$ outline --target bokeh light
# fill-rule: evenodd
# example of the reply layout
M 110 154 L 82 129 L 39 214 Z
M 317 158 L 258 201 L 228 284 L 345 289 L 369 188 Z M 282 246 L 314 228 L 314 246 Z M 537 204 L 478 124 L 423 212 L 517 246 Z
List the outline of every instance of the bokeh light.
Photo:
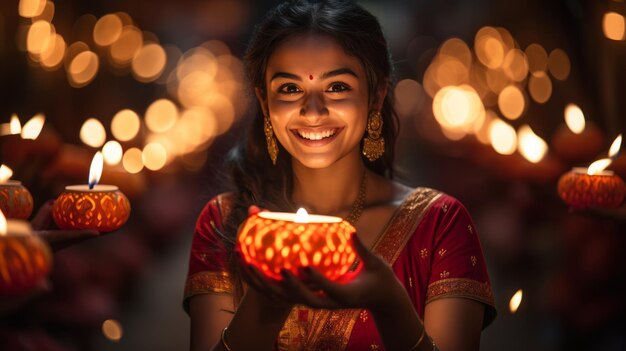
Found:
M 10 122 L 10 134 L 14 135 L 20 133 L 22 129 L 20 121 L 17 115 L 15 114 L 14 113 L 11 117 Z
M 603 15 L 602 25 L 604 34 L 608 39 L 615 40 L 623 40 L 625 36 L 625 20 L 624 16 L 618 13 L 614 12 L 608 12 Z
M 568 104 L 565 108 L 564 113 L 564 117 L 566 124 L 570 130 L 576 134 L 582 133 L 585 128 L 585 123 L 586 125 L 585 118 L 583 112 L 580 107 L 574 104 Z
M 88 85 L 95 77 L 99 69 L 99 57 L 92 51 L 83 51 L 74 57 L 69 66 L 68 72 L 68 79 L 71 86 L 78 88 Z
M 140 129 L 141 123 L 139 116 L 133 111 L 129 109 L 123 109 L 116 114 L 113 118 L 111 122 L 111 131 L 114 137 L 115 138 L 120 141 L 128 141 L 136 137 Z
M 109 319 L 103 322 L 102 327 L 102 332 L 105 337 L 109 340 L 115 342 L 120 341 L 123 335 L 123 330 L 121 324 L 117 320 Z
M 462 129 L 466 126 L 472 124 L 479 118 L 480 114 L 484 114 L 484 107 L 478 95 L 472 87 L 466 85 L 461 87 L 452 86 L 443 88 L 438 92 L 433 101 L 433 112 L 436 119 L 443 128 L 450 129 Z
M 501 112 L 504 116 L 512 120 L 519 118 L 523 112 L 525 107 L 525 100 L 524 96 L 522 92 L 517 86 L 513 85 L 509 85 L 503 89 L 500 93 L 498 97 L 498 105 Z
M 51 23 L 40 19 L 31 25 L 28 31 L 26 44 L 26 48 L 29 53 L 37 57 L 46 50 L 53 40 L 53 36 L 55 32 L 54 28 Z
M 145 119 L 146 125 L 150 131 L 160 133 L 170 130 L 176 122 L 178 118 L 178 109 L 172 101 L 168 99 L 159 99 L 152 103 L 148 108 L 145 114 Z
M 94 118 L 88 118 L 83 124 L 80 130 L 79 136 L 82 142 L 87 145 L 95 148 L 99 148 L 105 143 L 106 139 L 106 132 L 104 127 L 98 119 Z
M 537 163 L 541 161 L 547 153 L 548 149 L 547 143 L 543 139 L 536 135 L 529 125 L 524 125 L 519 128 L 518 133 L 518 148 L 520 153 L 524 158 L 532 163 Z
M 548 55 L 545 49 L 540 44 L 534 43 L 528 46 L 525 51 L 525 54 L 528 60 L 529 66 L 529 71 L 532 73 L 540 71 L 546 72 L 548 65 Z
M 38 113 L 25 123 L 21 131 L 21 138 L 26 139 L 30 139 L 34 140 L 38 137 L 42 130 L 45 122 L 45 117 L 42 113 Z
M 522 289 L 519 289 L 511 298 L 509 302 L 509 309 L 512 314 L 517 312 L 518 309 L 522 301 L 523 293 Z
M 495 151 L 503 155 L 509 155 L 513 154 L 516 150 L 517 146 L 517 135 L 515 129 L 511 126 L 505 122 L 499 119 L 496 119 L 491 122 L 489 129 L 489 132 L 491 144 Z
M 94 27 L 93 36 L 94 42 L 98 45 L 103 46 L 107 46 L 111 45 L 117 41 L 120 37 L 122 33 L 122 28 L 123 24 L 121 18 L 116 14 L 107 14 L 98 20 Z
M 558 48 L 551 51 L 548 60 L 548 64 L 549 70 L 552 75 L 555 79 L 563 81 L 567 79 L 570 73 L 571 67 L 570 61 L 568 56 L 566 52 Z
M 133 75 L 138 81 L 145 82 L 150 82 L 156 80 L 160 75 L 162 73 L 166 63 L 166 54 L 164 49 L 158 43 L 150 43 L 143 46 L 136 54 L 133 58 L 131 66 Z
M 527 77 L 529 68 L 527 59 L 525 55 L 521 50 L 517 49 L 511 49 L 506 55 L 503 64 L 503 68 L 504 72 L 508 78 L 514 81 L 519 82 L 523 81 Z
M 46 0 L 19 0 L 18 11 L 19 15 L 25 18 L 32 18 L 41 15 L 45 8 L 46 4 Z
M 492 27 L 484 27 L 479 30 L 475 36 L 475 44 L 474 48 L 477 58 L 482 64 L 491 69 L 495 69 L 501 67 L 506 53 L 505 48 L 498 30 Z
M 122 160 L 122 164 L 124 168 L 127 172 L 132 174 L 139 173 L 144 167 L 142 156 L 142 150 L 138 148 L 129 148 L 124 154 Z
M 56 34 L 51 37 L 52 38 L 50 42 L 51 43 L 45 51 L 41 53 L 40 58 L 40 62 L 42 67 L 47 70 L 54 70 L 60 67 L 63 62 L 64 57 L 66 52 L 66 45 L 65 41 L 61 35 Z
M 102 151 L 105 163 L 109 165 L 116 165 L 120 163 L 123 155 L 123 151 L 122 147 L 119 142 L 114 140 L 110 140 L 103 145 Z
M 166 164 L 167 160 L 167 152 L 164 146 L 157 142 L 153 142 L 146 145 L 143 150 L 142 155 L 142 159 L 143 163 L 147 169 L 154 171 L 160 170 Z
M 121 66 L 129 64 L 134 56 L 141 48 L 143 44 L 143 36 L 140 30 L 136 26 L 128 25 L 123 27 L 122 31 L 118 39 L 110 47 L 110 52 L 113 62 Z
M 549 77 L 544 71 L 538 71 L 531 74 L 529 78 L 528 84 L 528 88 L 531 98 L 536 102 L 542 104 L 548 101 L 552 93 L 552 83 Z

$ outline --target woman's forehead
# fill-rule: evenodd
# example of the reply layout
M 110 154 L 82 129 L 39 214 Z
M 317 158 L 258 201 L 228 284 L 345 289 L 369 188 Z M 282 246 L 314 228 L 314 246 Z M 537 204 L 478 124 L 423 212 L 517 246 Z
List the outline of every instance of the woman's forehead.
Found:
M 305 76 L 309 76 L 309 74 L 317 75 L 340 68 L 351 68 L 359 77 L 363 77 L 364 70 L 359 59 L 347 53 L 338 40 L 328 35 L 318 34 L 302 34 L 293 36 L 279 44 L 271 55 L 268 61 L 267 72 L 269 77 L 276 72 L 284 71 Z

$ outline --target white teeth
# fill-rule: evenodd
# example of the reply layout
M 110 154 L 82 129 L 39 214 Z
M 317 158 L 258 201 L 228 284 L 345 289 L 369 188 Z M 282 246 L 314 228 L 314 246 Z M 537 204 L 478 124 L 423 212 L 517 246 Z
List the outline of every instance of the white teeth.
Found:
M 334 129 L 321 132 L 308 132 L 298 131 L 298 134 L 303 138 L 310 140 L 319 140 L 330 137 L 331 136 L 335 134 L 335 130 Z

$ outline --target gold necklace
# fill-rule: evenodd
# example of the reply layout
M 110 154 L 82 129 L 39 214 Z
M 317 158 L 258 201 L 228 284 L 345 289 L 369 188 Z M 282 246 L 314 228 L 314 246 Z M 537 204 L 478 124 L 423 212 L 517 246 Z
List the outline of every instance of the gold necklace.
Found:
M 345 217 L 345 220 L 354 225 L 362 214 L 365 202 L 367 181 L 367 170 L 365 170 L 362 176 L 358 194 L 354 202 L 351 207 L 350 211 L 347 217 Z

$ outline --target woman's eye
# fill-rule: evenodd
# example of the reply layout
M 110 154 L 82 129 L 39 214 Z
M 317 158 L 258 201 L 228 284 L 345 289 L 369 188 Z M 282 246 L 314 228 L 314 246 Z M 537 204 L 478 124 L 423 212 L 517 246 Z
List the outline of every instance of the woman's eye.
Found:
M 298 93 L 301 91 L 296 85 L 292 84 L 284 84 L 279 88 L 279 92 L 283 94 L 293 94 Z
M 329 92 L 336 93 L 342 92 L 350 90 L 350 88 L 348 85 L 341 83 L 335 83 L 331 84 L 327 91 Z

